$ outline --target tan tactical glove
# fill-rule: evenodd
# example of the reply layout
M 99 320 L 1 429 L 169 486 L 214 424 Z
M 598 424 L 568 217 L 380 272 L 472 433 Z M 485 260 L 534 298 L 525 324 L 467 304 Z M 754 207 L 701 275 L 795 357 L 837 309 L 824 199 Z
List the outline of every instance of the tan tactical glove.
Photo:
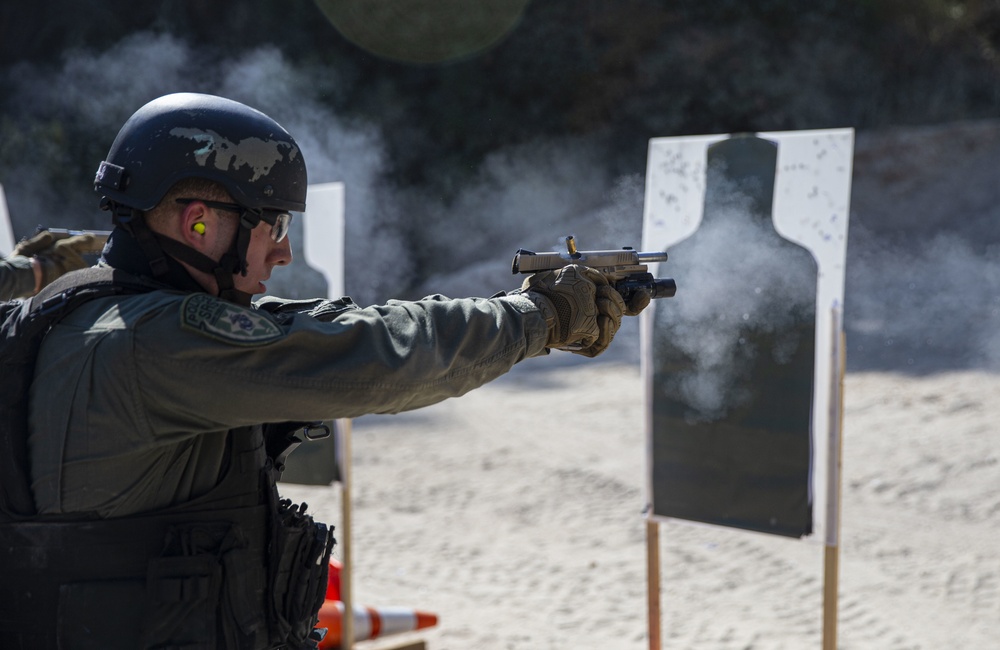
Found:
M 548 271 L 534 274 L 525 279 L 520 290 L 521 294 L 532 300 L 540 310 L 549 327 L 549 336 L 546 347 L 565 350 L 591 357 L 601 353 L 607 348 L 620 326 L 625 307 L 622 297 L 608 283 L 602 274 L 592 269 L 577 265 L 569 265 L 556 271 Z
M 636 316 L 640 314 L 642 310 L 646 308 L 651 303 L 651 296 L 649 292 L 645 290 L 636 290 L 625 305 L 624 315 L 629 316 Z
M 61 237 L 47 231 L 43 231 L 34 237 L 21 242 L 15 247 L 13 254 L 36 258 L 41 268 L 42 276 L 41 283 L 35 290 L 39 290 L 67 272 L 87 267 L 88 263 L 83 259 L 82 254 L 100 252 L 102 244 L 93 234 L 76 235 Z
M 17 244 L 11 254 L 27 257 L 30 257 L 43 250 L 49 248 L 56 239 L 54 235 L 47 231 L 43 231 L 29 239 L 24 239 Z

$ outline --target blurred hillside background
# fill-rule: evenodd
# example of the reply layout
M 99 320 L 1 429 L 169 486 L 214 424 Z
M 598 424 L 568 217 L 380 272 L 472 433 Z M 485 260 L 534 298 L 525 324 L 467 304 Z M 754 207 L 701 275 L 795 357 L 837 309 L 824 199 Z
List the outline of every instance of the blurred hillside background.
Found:
M 144 102 L 167 92 L 196 91 L 226 95 L 266 111 L 291 131 L 304 148 L 312 182 L 342 181 L 347 187 L 349 293 L 362 304 L 435 291 L 489 293 L 517 284 L 505 271 L 515 248 L 550 248 L 559 234 L 574 233 L 587 249 L 639 244 L 647 144 L 650 138 L 696 134 L 854 127 L 857 134 L 847 292 L 848 367 L 924 372 L 957 367 L 1000 368 L 1000 184 L 995 181 L 1000 144 L 1000 4 L 997 0 L 670 0 L 476 0 L 414 0 L 372 3 L 361 0 L 168 0 L 151 4 L 120 0 L 44 0 L 0 4 L 0 171 L 17 237 L 39 225 L 109 228 L 92 191 L 92 177 L 121 124 Z M 299 277 L 278 286 L 285 295 L 318 290 Z

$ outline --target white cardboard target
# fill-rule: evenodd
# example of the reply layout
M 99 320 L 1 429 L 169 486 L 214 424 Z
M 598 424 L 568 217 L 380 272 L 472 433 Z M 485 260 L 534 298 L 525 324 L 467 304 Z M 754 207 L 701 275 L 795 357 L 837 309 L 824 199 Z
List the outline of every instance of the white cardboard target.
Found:
M 0 255 L 6 255 L 10 254 L 16 244 L 3 187 L 0 184 Z
M 345 190 L 343 182 L 311 185 L 307 188 L 307 210 L 304 216 L 303 252 L 308 264 L 323 273 L 328 285 L 328 298 L 335 299 L 343 296 L 345 291 L 344 264 L 345 238 Z
M 854 136 L 853 129 L 757 133 L 761 137 L 778 143 L 772 218 L 777 234 L 808 249 L 817 263 L 816 336 L 815 378 L 811 430 L 813 450 L 810 476 L 814 529 L 810 539 L 831 544 L 837 539 L 839 436 L 839 406 L 840 344 Z M 642 250 L 665 250 L 697 232 L 703 215 L 706 187 L 707 150 L 710 144 L 729 138 L 728 134 L 652 139 L 649 146 L 646 183 Z M 646 379 L 647 434 L 652 435 L 650 399 L 652 392 L 651 345 L 652 309 L 642 315 L 643 375 Z M 679 293 L 683 291 L 683 277 L 677 277 Z M 669 260 L 661 269 L 669 270 Z

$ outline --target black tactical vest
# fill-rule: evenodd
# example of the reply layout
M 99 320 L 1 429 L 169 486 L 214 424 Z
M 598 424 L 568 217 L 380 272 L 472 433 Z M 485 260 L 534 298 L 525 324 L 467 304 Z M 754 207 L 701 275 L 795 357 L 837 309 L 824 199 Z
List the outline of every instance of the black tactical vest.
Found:
M 73 519 L 36 515 L 27 470 L 27 397 L 39 345 L 49 328 L 82 302 L 103 296 L 150 291 L 161 287 L 109 268 L 93 268 L 63 276 L 33 300 L 0 305 L 0 491 L 0 638 L 3 648 L 17 650 L 134 648 L 192 650 L 314 648 L 320 635 L 313 630 L 325 592 L 329 556 L 334 544 L 332 531 L 305 513 L 305 506 L 278 499 L 276 483 L 280 470 L 267 450 L 281 449 L 292 425 L 260 426 L 229 431 L 225 465 L 215 488 L 191 501 L 151 513 L 114 519 Z

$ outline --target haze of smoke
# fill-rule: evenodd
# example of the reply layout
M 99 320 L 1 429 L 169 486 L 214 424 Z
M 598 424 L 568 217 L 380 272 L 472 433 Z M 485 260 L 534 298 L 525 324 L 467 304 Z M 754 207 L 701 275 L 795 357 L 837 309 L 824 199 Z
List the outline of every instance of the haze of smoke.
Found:
M 548 230 L 554 234 L 582 222 L 587 211 L 600 202 L 602 190 L 606 183 L 602 169 L 592 161 L 593 152 L 580 141 L 558 141 L 532 144 L 509 148 L 490 155 L 485 159 L 476 175 L 450 204 L 430 208 L 426 234 L 430 246 L 464 251 L 460 254 L 471 260 L 481 251 L 494 244 L 513 245 L 528 232 L 533 237 L 551 238 L 539 234 Z M 537 246 L 540 242 L 524 242 L 525 246 Z
M 676 246 L 671 257 L 671 271 L 679 280 L 678 297 L 657 306 L 656 330 L 657 346 L 670 345 L 690 360 L 690 366 L 665 377 L 665 386 L 674 399 L 681 398 L 696 414 L 695 419 L 717 419 L 744 401 L 746 394 L 741 387 L 758 355 L 767 354 L 777 363 L 787 363 L 799 344 L 795 325 L 802 321 L 804 310 L 814 305 L 816 295 L 815 274 L 802 274 L 801 257 L 790 257 L 790 249 L 779 239 L 770 222 L 763 222 L 747 213 L 748 201 L 733 190 L 692 237 Z M 750 332 L 778 335 L 777 345 L 766 350 L 758 349 Z
M 867 236 L 862 228 L 854 239 L 860 243 L 849 255 L 845 317 L 846 321 L 849 365 L 861 369 L 891 368 L 906 371 L 924 372 L 950 368 L 1000 369 L 1000 247 L 991 246 L 979 254 L 982 242 L 966 240 L 959 231 L 934 234 L 925 242 L 903 246 L 884 243 Z
M 634 179 L 620 180 L 617 187 L 597 158 L 597 149 L 582 139 L 538 143 L 505 149 L 487 158 L 472 181 L 448 203 L 436 201 L 422 192 L 411 193 L 406 201 L 418 207 L 423 220 L 417 236 L 432 273 L 416 293 L 443 293 L 450 296 L 485 295 L 519 286 L 523 278 L 510 276 L 510 263 L 517 248 L 537 251 L 564 250 L 563 236 L 576 235 L 582 249 L 612 248 L 627 245 L 638 246 L 642 220 L 641 187 Z
M 629 174 L 616 178 L 608 198 L 609 202 L 597 211 L 596 216 L 599 225 L 598 234 L 604 243 L 603 247 L 614 247 L 631 246 L 639 250 L 642 236 L 642 216 L 644 207 L 645 191 L 644 177 L 640 174 Z
M 71 123 L 75 131 L 96 134 L 105 153 L 124 121 L 139 107 L 154 98 L 172 92 L 202 92 L 229 97 L 263 110 L 288 129 L 299 142 L 309 169 L 311 183 L 338 181 L 346 184 L 348 267 L 370 269 L 372 260 L 393 260 L 379 266 L 379 273 L 356 273 L 348 275 L 348 289 L 361 300 L 374 298 L 388 287 L 398 286 L 411 269 L 405 245 L 388 226 L 399 212 L 392 207 L 392 195 L 380 192 L 384 148 L 377 130 L 369 125 L 347 123 L 323 108 L 317 99 L 317 89 L 337 79 L 294 69 L 275 48 L 263 48 L 232 58 L 216 59 L 172 36 L 143 33 L 124 40 L 105 52 L 68 51 L 60 68 L 53 70 L 23 64 L 7 72 L 18 94 L 18 113 L 12 117 L 33 125 L 49 121 Z M 23 236 L 39 222 L 66 227 L 109 228 L 108 216 L 96 210 L 97 199 L 92 190 L 92 176 L 71 179 L 73 187 L 54 183 L 51 170 L 65 154 L 50 146 L 39 152 L 35 141 L 30 155 L 23 156 L 14 169 L 4 169 L 3 176 L 17 235 Z M 302 265 L 301 242 L 293 239 L 293 251 L 301 261 L 288 269 L 279 269 L 271 284 L 272 291 L 285 287 L 293 295 L 303 288 L 302 277 L 319 275 Z M 304 286 L 326 293 L 312 281 Z
M 0 180 L 6 187 L 15 234 L 20 237 L 32 233 L 37 223 L 64 227 L 108 228 L 107 217 L 96 209 L 97 199 L 92 190 L 93 177 L 67 177 L 67 170 L 73 167 L 67 148 L 81 145 L 66 140 L 72 137 L 63 132 L 96 134 L 109 147 L 119 127 L 136 108 L 161 93 L 158 89 L 183 87 L 188 71 L 200 67 L 189 65 L 189 50 L 178 41 L 169 37 L 146 34 L 122 40 L 113 50 L 101 53 L 71 50 L 64 53 L 61 67 L 55 69 L 29 64 L 20 64 L 3 71 L 12 87 L 12 95 L 17 101 L 6 101 L 6 118 L 17 125 L 4 130 L 7 138 L 23 137 L 13 165 L 5 166 Z M 93 171 L 97 168 L 100 159 L 93 161 Z
M 961 221 L 920 235 L 917 226 L 896 242 L 865 228 L 863 216 L 854 214 L 846 267 L 845 319 L 848 369 L 911 372 L 918 373 L 967 368 L 1000 371 L 1000 246 L 968 236 Z M 771 239 L 754 239 L 763 232 L 735 212 L 703 225 L 694 235 L 671 250 L 669 273 L 679 279 L 678 297 L 663 304 L 657 315 L 657 333 L 696 360 L 697 370 L 675 379 L 672 386 L 704 414 L 716 416 L 724 404 L 740 397 L 728 392 L 756 352 L 740 345 L 738 331 L 764 313 L 779 327 L 814 290 L 782 272 L 782 263 L 769 248 Z M 756 288 L 772 285 L 777 289 L 756 304 Z M 781 354 L 780 345 L 769 353 Z
M 109 146 L 122 122 L 140 105 L 165 92 L 164 88 L 175 88 L 186 85 L 206 85 L 204 73 L 212 67 L 193 65 L 191 49 L 177 39 L 166 35 L 138 34 L 121 41 L 108 51 L 96 53 L 75 49 L 64 52 L 62 67 L 53 71 L 33 65 L 16 66 L 12 75 L 17 82 L 18 106 L 46 115 L 72 116 L 80 127 L 94 130 L 108 140 Z
M 337 80 L 303 74 L 290 67 L 277 49 L 265 48 L 251 52 L 227 67 L 216 92 L 260 109 L 275 118 L 297 139 L 307 163 L 310 184 L 339 182 L 345 185 L 346 246 L 345 250 L 346 292 L 362 303 L 381 301 L 407 282 L 413 271 L 413 263 L 403 230 L 397 226 L 400 211 L 396 203 L 396 192 L 384 183 L 385 154 L 379 131 L 371 125 L 357 122 L 347 123 L 331 113 L 316 100 L 316 89 Z M 308 273 L 299 254 L 299 264 L 276 270 L 270 290 L 285 296 L 306 297 L 301 277 Z M 308 218 L 324 218 L 312 212 Z

